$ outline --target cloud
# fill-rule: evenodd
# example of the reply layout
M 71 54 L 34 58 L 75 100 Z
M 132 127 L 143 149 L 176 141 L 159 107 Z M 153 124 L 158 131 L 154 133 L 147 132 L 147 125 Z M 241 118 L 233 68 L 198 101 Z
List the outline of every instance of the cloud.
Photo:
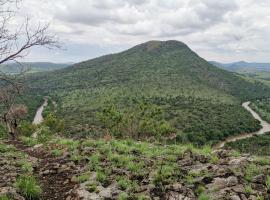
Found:
M 228 61 L 235 59 L 239 56 L 239 60 L 243 60 L 256 59 L 256 61 L 270 61 L 268 57 L 270 40 L 270 5 L 269 0 L 228 0 L 224 1 L 216 0 L 80 0 L 56 0 L 52 1 L 40 0 L 25 0 L 21 9 L 21 13 L 30 13 L 35 20 L 47 21 L 51 21 L 51 30 L 59 35 L 67 44 L 71 48 L 81 45 L 100 46 L 105 51 L 108 49 L 124 49 L 145 41 L 155 39 L 161 40 L 172 39 L 180 40 L 186 43 L 198 53 L 207 59 L 213 60 Z M 89 57 L 93 56 L 93 51 L 91 51 Z M 250 52 L 253 52 L 252 57 Z

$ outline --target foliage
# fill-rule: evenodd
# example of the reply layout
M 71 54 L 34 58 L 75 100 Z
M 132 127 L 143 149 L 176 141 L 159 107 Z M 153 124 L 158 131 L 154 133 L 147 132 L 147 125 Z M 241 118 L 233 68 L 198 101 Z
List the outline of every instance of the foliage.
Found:
M 40 196 L 42 191 L 40 186 L 38 184 L 35 178 L 35 177 L 27 175 L 23 175 L 19 177 L 15 184 L 20 193 L 26 198 L 30 200 L 37 199 L 39 199 Z
M 65 69 L 50 73 L 34 74 L 28 76 L 27 80 L 33 87 L 30 93 L 52 96 L 59 103 L 57 115 L 65 119 L 67 129 L 71 134 L 96 136 L 100 136 L 102 126 L 109 129 L 113 134 L 127 122 L 129 128 L 135 126 L 136 134 L 143 134 L 147 132 L 160 132 L 154 135 L 163 135 L 163 132 L 170 132 L 170 125 L 179 132 L 179 140 L 191 141 L 199 145 L 207 143 L 214 143 L 230 135 L 253 131 L 259 128 L 259 124 L 241 107 L 240 100 L 263 98 L 270 96 L 270 89 L 259 81 L 251 82 L 230 72 L 214 67 L 189 49 L 185 44 L 175 41 L 166 42 L 150 42 L 140 45 L 121 53 L 102 57 L 80 63 Z M 147 104 L 162 108 L 165 120 L 159 120 L 161 123 L 158 131 L 152 118 L 145 120 L 143 117 L 150 118 L 147 112 L 141 119 L 140 130 L 136 121 L 141 111 L 134 108 L 131 103 L 134 98 L 139 101 L 144 100 Z M 96 116 L 97 112 L 102 114 L 99 121 Z M 112 106 L 106 103 L 111 102 Z
M 267 176 L 266 183 L 267 188 L 270 192 L 270 176 Z
M 230 147 L 239 151 L 242 153 L 247 153 L 264 156 L 270 156 L 270 133 L 265 133 L 267 134 L 253 136 L 253 137 L 240 140 L 226 144 L 226 146 Z
M 30 123 L 31 122 L 24 121 L 20 123 L 19 129 L 20 135 L 26 136 L 28 137 L 32 136 L 32 135 L 36 130 L 36 126 Z

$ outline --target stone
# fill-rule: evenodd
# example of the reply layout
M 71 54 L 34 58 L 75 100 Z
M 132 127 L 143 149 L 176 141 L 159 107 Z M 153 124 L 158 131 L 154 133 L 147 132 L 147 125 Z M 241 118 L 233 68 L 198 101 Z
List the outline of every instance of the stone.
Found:
M 106 188 L 102 190 L 99 192 L 99 194 L 100 196 L 106 199 L 108 199 L 112 197 L 112 192 L 110 188 Z
M 237 195 L 233 195 L 231 198 L 231 200 L 241 200 L 241 198 Z
M 266 176 L 264 174 L 260 174 L 260 175 L 255 176 L 252 181 L 252 182 L 257 183 L 264 184 L 266 180 Z
M 209 188 L 221 189 L 234 186 L 238 184 L 238 181 L 236 177 L 232 176 L 231 176 L 227 178 L 219 178 L 219 177 L 214 179 L 213 183 L 208 185 L 208 189 Z

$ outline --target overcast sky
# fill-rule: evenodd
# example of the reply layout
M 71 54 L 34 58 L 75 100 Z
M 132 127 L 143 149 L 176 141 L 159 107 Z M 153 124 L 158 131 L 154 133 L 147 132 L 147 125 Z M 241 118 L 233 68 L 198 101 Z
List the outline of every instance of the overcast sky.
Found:
M 19 12 L 21 16 L 30 15 L 34 21 L 51 22 L 50 32 L 56 33 L 63 43 L 66 50 L 62 51 L 51 51 L 36 49 L 27 57 L 28 61 L 74 62 L 85 60 L 102 55 L 121 51 L 140 43 L 150 40 L 168 40 L 170 39 L 182 41 L 188 45 L 202 57 L 208 60 L 214 60 L 224 62 L 229 62 L 243 60 L 247 61 L 266 62 L 270 62 L 270 0 L 23 0 L 22 4 Z

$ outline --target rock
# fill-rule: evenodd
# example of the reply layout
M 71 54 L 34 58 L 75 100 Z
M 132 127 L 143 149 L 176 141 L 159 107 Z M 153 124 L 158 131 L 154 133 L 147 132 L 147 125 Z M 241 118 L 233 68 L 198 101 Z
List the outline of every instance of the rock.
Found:
M 77 183 L 77 177 L 75 176 L 73 176 L 70 181 L 73 183 Z
M 180 192 L 182 188 L 182 185 L 180 183 L 177 183 L 173 184 L 171 188 L 173 191 Z
M 166 194 L 166 198 L 164 199 L 171 200 L 177 200 L 175 199 L 180 200 L 184 200 L 187 198 L 182 194 L 180 194 L 176 192 L 172 191 Z
M 264 184 L 266 180 L 266 176 L 264 174 L 260 174 L 260 175 L 255 176 L 252 181 L 252 182 L 257 183 Z
M 38 144 L 34 146 L 33 149 L 35 149 L 43 147 L 43 144 Z
M 240 194 L 241 200 L 248 200 L 244 194 L 241 194 L 241 196 Z
M 239 185 L 239 184 L 231 188 L 234 192 L 239 193 L 244 193 L 245 191 L 245 189 L 243 185 Z
M 231 198 L 231 200 L 241 200 L 241 198 L 237 195 L 233 195 Z
M 228 164 L 231 166 L 234 166 L 232 165 L 237 166 L 244 166 L 245 162 L 246 164 L 247 162 L 248 161 L 246 157 L 241 157 L 237 158 L 230 160 Z
M 79 198 L 85 200 L 98 200 L 102 199 L 99 195 L 95 193 L 91 193 L 83 189 L 78 189 L 76 192 Z
M 215 178 L 213 183 L 208 185 L 208 189 L 209 188 L 221 189 L 234 186 L 238 184 L 238 181 L 236 177 L 232 176 L 231 176 L 227 178 Z
M 101 190 L 99 194 L 102 198 L 108 199 L 112 197 L 112 192 L 110 188 L 106 188 L 102 190 Z
M 13 200 L 25 200 L 25 198 L 19 195 L 14 188 L 8 187 L 2 187 L 4 188 L 0 188 L 0 197 L 5 195 L 7 196 L 11 196 Z

